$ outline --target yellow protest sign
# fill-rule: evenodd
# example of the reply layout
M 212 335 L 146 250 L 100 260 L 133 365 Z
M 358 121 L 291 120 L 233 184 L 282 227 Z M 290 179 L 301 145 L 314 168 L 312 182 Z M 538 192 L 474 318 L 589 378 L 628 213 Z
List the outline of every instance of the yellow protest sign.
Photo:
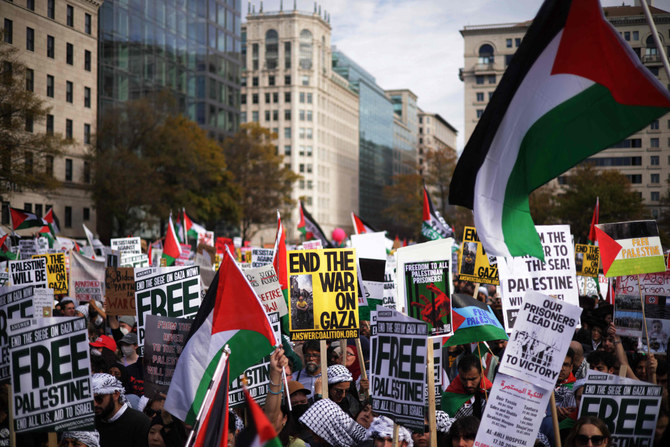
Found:
M 464 230 L 461 254 L 459 258 L 459 280 L 463 280 L 487 284 L 499 285 L 497 261 L 492 265 L 490 261 L 496 257 L 489 258 L 486 254 L 477 236 L 475 227 L 465 227 Z
M 69 283 L 67 275 L 65 253 L 54 253 L 56 254 L 33 255 L 32 258 L 45 258 L 46 260 L 48 288 L 54 289 L 54 294 L 63 294 L 67 295 L 69 290 Z
M 292 340 L 329 339 L 354 338 L 358 337 L 358 288 L 355 249 L 327 249 L 323 250 L 304 250 L 288 251 L 287 256 L 289 287 L 289 327 Z
M 580 244 L 575 244 L 575 256 L 576 274 L 580 276 L 597 277 L 599 270 L 599 262 L 600 258 L 599 251 L 599 247 L 594 245 Z

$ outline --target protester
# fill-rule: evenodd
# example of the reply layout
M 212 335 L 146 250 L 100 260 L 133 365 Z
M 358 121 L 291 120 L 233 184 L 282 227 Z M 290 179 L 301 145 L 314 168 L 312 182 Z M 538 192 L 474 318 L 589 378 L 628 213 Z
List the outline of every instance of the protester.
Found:
M 460 361 L 458 365 L 458 375 L 450 384 L 445 392 L 442 396 L 442 410 L 458 419 L 467 416 L 474 415 L 481 419 L 486 402 L 486 398 L 493 384 L 487 378 L 483 376 L 479 359 L 474 354 L 466 354 Z
M 62 298 L 60 302 L 62 316 L 71 317 L 75 316 L 75 311 L 77 304 L 75 299 L 71 297 L 67 296 Z
M 100 435 L 100 447 L 142 447 L 148 445 L 148 434 L 151 421 L 146 415 L 129 407 L 125 398 L 125 391 L 121 382 L 113 376 L 103 373 L 97 373 L 92 376 L 91 380 L 94 400 L 95 426 Z
M 105 371 L 107 371 L 109 367 L 116 362 L 116 354 L 117 346 L 115 341 L 110 337 L 106 335 L 100 335 L 95 341 L 90 343 L 90 352 L 92 356 L 100 356 L 106 362 Z
M 370 399 L 366 399 L 365 401 L 361 402 L 360 408 L 358 412 L 354 418 L 360 425 L 367 429 L 369 428 L 373 420 L 374 416 Z
M 352 376 L 348 369 L 343 365 L 334 365 L 329 367 L 327 372 L 328 378 L 328 398 L 337 404 L 353 418 L 358 413 L 360 406 L 356 392 Z
M 316 380 L 321 378 L 320 355 L 320 348 L 319 341 L 313 340 L 309 340 L 303 344 L 302 350 L 305 363 L 305 368 L 294 375 L 294 379 L 300 382 L 311 392 L 313 397 L 315 398 L 315 384 Z
M 480 419 L 473 416 L 468 416 L 459 418 L 452 424 L 447 437 L 446 447 L 472 447 L 479 427 Z
M 132 332 L 125 335 L 118 343 L 120 349 L 123 355 L 119 363 L 124 367 L 128 375 L 129 383 L 128 393 L 142 396 L 144 389 L 143 364 L 143 358 L 139 356 L 137 352 L 138 348 L 138 343 L 137 334 Z
M 575 340 L 570 342 L 570 349 L 572 349 L 574 354 L 572 371 L 576 379 L 585 378 L 588 370 L 589 364 L 586 360 L 584 356 L 584 352 L 582 344 Z
M 150 427 L 148 434 L 148 447 L 184 447 L 187 437 L 183 423 L 175 419 L 168 413 L 164 411 L 158 411 L 151 420 Z
M 593 416 L 584 416 L 578 420 L 570 433 L 566 438 L 565 447 L 580 447 L 584 446 L 605 447 L 611 447 L 612 443 L 611 436 L 606 424 L 601 420 Z
M 386 416 L 378 416 L 373 419 L 367 431 L 367 437 L 371 439 L 374 447 L 393 447 L 393 440 L 394 422 Z M 404 426 L 399 426 L 398 433 L 398 447 L 413 447 L 413 442 L 411 433 Z
M 321 399 L 312 405 L 299 420 L 313 433 L 313 438 L 310 444 L 313 447 L 352 447 L 364 441 L 366 437 L 366 430 L 346 413 L 334 402 L 329 399 Z
M 616 360 L 614 356 L 610 353 L 603 351 L 592 351 L 588 356 L 588 363 L 591 369 L 611 374 L 615 374 L 615 368 Z
M 100 437 L 97 431 L 64 431 L 58 447 L 100 447 Z

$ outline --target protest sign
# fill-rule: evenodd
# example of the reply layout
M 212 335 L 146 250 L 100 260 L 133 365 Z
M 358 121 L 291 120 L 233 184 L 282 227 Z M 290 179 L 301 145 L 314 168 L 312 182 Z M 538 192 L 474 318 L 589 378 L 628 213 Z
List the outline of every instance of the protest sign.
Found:
M 144 375 L 144 395 L 152 398 L 160 393 L 166 394 L 173 377 L 177 361 L 185 345 L 186 339 L 192 324 L 192 320 L 181 318 L 175 318 L 146 314 L 143 369 Z
M 382 305 L 384 293 L 384 281 L 386 266 L 386 260 L 387 256 L 384 244 L 386 239 L 384 232 L 375 232 L 356 235 L 351 235 L 351 239 L 352 247 L 356 249 L 356 253 L 360 270 L 360 276 L 366 291 L 366 298 L 370 307 L 374 308 L 378 305 Z
M 408 262 L 403 264 L 404 269 L 402 273 L 405 277 L 405 296 L 408 315 L 428 323 L 430 335 L 452 335 L 453 331 L 450 299 L 451 283 L 450 258 L 436 261 L 430 261 Z
M 122 253 L 120 259 L 120 267 L 149 267 L 149 258 L 147 254 L 126 254 Z
M 103 302 L 103 283 L 98 280 L 74 280 L 74 290 L 72 295 L 80 304 L 88 302 L 92 300 Z
M 382 304 L 385 307 L 395 309 L 397 308 L 396 293 L 395 284 L 396 286 L 396 264 L 395 257 L 391 257 L 389 260 L 388 257 L 385 268 L 383 297 Z
M 248 268 L 244 270 L 244 274 L 260 299 L 266 313 L 269 316 L 274 313 L 278 313 L 277 318 L 287 314 L 288 310 L 286 304 L 277 275 L 272 264 L 256 268 Z M 277 333 L 277 339 L 281 338 L 279 333 Z
M 304 250 L 288 251 L 289 307 L 289 327 L 292 340 L 327 339 L 358 338 L 358 293 L 355 249 L 327 249 L 325 250 Z
M 9 282 L 9 273 L 6 271 L 5 270 L 6 267 L 2 267 L 4 268 L 0 268 L 0 287 L 7 285 Z
M 209 246 L 214 247 L 214 232 L 212 231 L 204 231 L 206 232 L 202 232 L 198 233 L 197 245 L 203 244 Z
M 499 283 L 497 261 L 496 257 L 487 255 L 477 235 L 475 227 L 466 227 L 464 229 L 461 260 L 459 267 L 459 280 L 471 281 L 473 282 L 498 285 Z
M 302 245 L 302 249 L 307 250 L 312 250 L 323 249 L 323 247 L 322 243 L 320 239 L 316 239 L 314 240 L 308 241 L 304 241 Z
M 544 417 L 551 394 L 551 390 L 545 390 L 533 384 L 499 372 L 496 376 L 478 430 L 474 445 L 481 447 L 505 447 L 534 446 L 539 427 Z
M 55 254 L 36 255 L 32 257 L 35 259 L 38 258 L 42 258 L 46 259 L 46 263 L 48 283 L 48 287 L 54 290 L 54 294 L 63 294 L 67 295 L 69 292 L 69 288 L 66 268 L 65 253 L 59 253 Z
M 135 288 L 134 269 L 127 267 L 107 267 L 105 272 L 105 307 L 108 314 L 115 315 L 123 315 L 136 316 L 135 303 Z
M 0 288 L 0 383 L 4 383 L 8 381 L 10 377 L 9 344 L 9 333 L 14 334 L 30 322 L 25 320 L 34 317 L 34 308 L 32 299 L 35 288 L 34 286 L 10 286 Z
M 95 281 L 99 283 L 102 289 L 105 279 L 105 268 L 106 263 L 104 259 L 100 258 L 94 260 L 72 251 L 70 254 L 70 261 L 69 286 L 71 291 L 75 291 L 78 287 L 77 284 L 84 281 Z M 101 292 L 104 297 L 104 288 Z
M 149 314 L 171 317 L 193 318 L 197 314 L 201 301 L 199 267 L 194 266 L 186 267 L 134 268 L 135 288 L 135 301 L 138 341 L 140 347 L 144 345 L 145 325 L 145 316 Z
M 636 221 L 602 224 L 596 225 L 596 234 L 599 245 L 604 274 L 608 277 L 660 272 L 665 272 L 666 266 L 656 221 L 650 220 Z
M 33 300 L 34 316 L 37 317 L 51 317 L 54 306 L 54 293 L 52 289 L 48 288 L 34 288 L 32 300 Z
M 639 381 L 599 372 L 594 370 L 589 370 L 581 400 L 579 416 L 591 415 L 600 418 L 607 426 L 612 436 L 612 446 L 654 446 L 654 435 L 661 406 L 662 387 L 646 382 Z
M 23 260 L 32 258 L 33 256 L 39 254 L 37 241 L 33 238 L 27 239 L 23 238 L 18 241 L 19 243 L 20 255 L 20 259 Z
M 560 300 L 575 305 L 579 304 L 575 265 L 574 249 L 568 225 L 557 225 L 553 226 L 536 226 L 544 252 L 545 262 L 530 256 L 508 258 L 498 257 L 498 262 L 502 299 L 503 315 L 506 330 L 509 334 L 513 328 L 526 291 L 535 291 L 556 297 Z
M 598 277 L 600 257 L 598 246 L 594 245 L 580 244 L 575 244 L 575 256 L 576 274 L 579 276 Z
M 33 285 L 37 287 L 48 287 L 48 279 L 45 258 L 37 258 L 35 259 L 9 261 L 9 272 L 11 285 L 19 286 L 20 285 Z
M 140 237 L 130 237 L 128 238 L 114 238 L 110 239 L 110 246 L 112 250 L 117 251 L 121 253 L 134 254 L 142 254 L 141 245 L 141 241 Z
M 86 320 L 78 317 L 61 317 L 34 320 L 28 329 L 10 335 L 10 358 L 11 366 L 14 428 L 17 433 L 32 431 L 58 431 L 84 429 L 93 426 L 93 397 L 90 379 L 89 341 Z
M 374 412 L 388 417 L 410 429 L 424 430 L 425 400 L 428 327 L 426 323 L 406 316 L 394 310 L 378 308 L 376 314 L 376 324 L 372 326 L 370 376 L 370 388 Z
M 272 264 L 273 257 L 274 253 L 274 249 L 258 248 L 251 248 L 251 267 L 254 268 L 263 266 L 268 264 Z
M 179 256 L 175 261 L 175 266 L 194 265 L 194 261 L 191 258 L 191 244 L 180 244 L 181 252 Z
M 547 390 L 552 390 L 555 385 L 573 334 L 581 314 L 581 308 L 566 302 L 558 300 L 534 291 L 530 291 L 525 294 L 518 318 L 499 367 L 499 372 L 527 381 Z

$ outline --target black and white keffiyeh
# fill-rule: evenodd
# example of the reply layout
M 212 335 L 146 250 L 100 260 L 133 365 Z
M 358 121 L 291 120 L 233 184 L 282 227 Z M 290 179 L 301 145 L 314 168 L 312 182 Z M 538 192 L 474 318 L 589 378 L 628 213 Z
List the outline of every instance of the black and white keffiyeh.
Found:
M 304 424 L 318 436 L 334 447 L 351 447 L 366 440 L 366 429 L 354 420 L 339 407 L 336 403 L 329 399 L 323 399 L 314 403 L 298 420 Z
M 62 439 L 69 439 L 76 440 L 82 443 L 88 447 L 100 447 L 99 440 L 99 435 L 97 431 L 67 431 L 62 434 Z
M 119 402 L 125 402 L 125 389 L 122 383 L 115 377 L 106 373 L 96 373 L 91 376 L 91 380 L 93 392 L 94 395 L 99 395 L 112 394 L 119 390 L 120 393 Z
M 451 426 L 455 421 L 455 418 L 450 418 L 446 412 L 437 409 L 436 414 L 436 430 L 443 433 L 448 433 Z
M 384 416 L 374 417 L 371 427 L 367 431 L 367 437 L 372 439 L 381 438 L 393 438 L 393 426 L 394 422 L 389 418 Z M 400 425 L 399 426 L 398 438 L 399 446 L 403 442 L 407 442 L 407 447 L 413 447 L 413 442 L 410 431 L 406 428 Z
M 331 385 L 344 382 L 351 382 L 353 379 L 353 377 L 349 370 L 343 365 L 339 364 L 335 364 L 328 367 L 327 373 L 328 377 L 328 384 Z

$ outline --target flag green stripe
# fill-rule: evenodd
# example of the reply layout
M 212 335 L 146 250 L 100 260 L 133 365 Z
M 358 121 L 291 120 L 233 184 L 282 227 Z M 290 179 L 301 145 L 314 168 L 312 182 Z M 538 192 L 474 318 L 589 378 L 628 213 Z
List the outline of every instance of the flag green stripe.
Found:
M 441 396 L 441 409 L 449 415 L 449 417 L 453 417 L 463 404 L 470 399 L 472 395 L 453 393 L 454 392 L 443 392 Z
M 465 328 L 460 328 L 455 331 L 453 336 L 448 339 L 446 345 L 449 346 L 493 340 L 508 339 L 507 335 L 503 329 L 490 325 L 484 325 L 480 326 L 476 326 Z
M 512 256 L 518 256 L 529 253 L 543 260 L 542 247 L 530 215 L 528 199 L 529 193 L 586 158 L 618 142 L 644 127 L 651 121 L 666 113 L 667 109 L 659 107 L 630 106 L 617 103 L 607 88 L 599 84 L 595 84 L 577 95 L 562 103 L 538 119 L 523 138 L 517 159 L 507 184 L 502 215 L 502 225 L 505 242 Z
M 166 264 L 167 266 L 171 266 L 174 265 L 176 258 L 170 256 L 164 253 L 162 253 L 162 258 L 165 258 L 166 260 Z
M 664 272 L 666 268 L 665 263 L 664 256 L 652 256 L 654 257 L 640 258 L 634 258 L 622 260 L 615 260 L 611 265 L 607 273 L 607 277 L 625 276 L 655 272 Z

